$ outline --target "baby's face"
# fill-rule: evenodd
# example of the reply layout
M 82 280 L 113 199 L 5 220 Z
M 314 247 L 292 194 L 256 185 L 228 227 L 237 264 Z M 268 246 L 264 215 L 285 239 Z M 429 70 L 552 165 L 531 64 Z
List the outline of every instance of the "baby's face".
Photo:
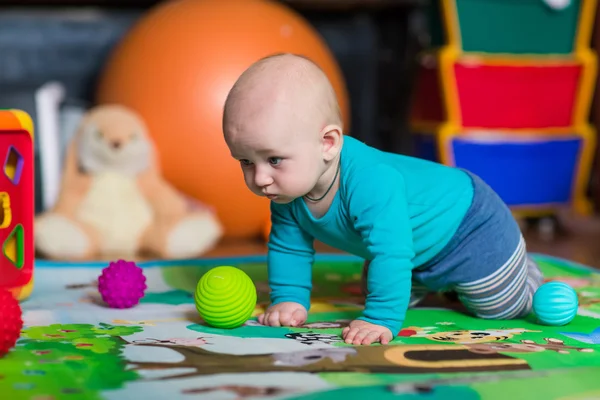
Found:
M 264 196 L 277 203 L 287 203 L 306 194 L 313 189 L 324 170 L 324 164 L 322 154 L 322 148 L 318 133 L 310 123 L 300 121 L 285 113 L 267 113 L 271 115 L 246 118 L 226 128 L 225 139 L 233 157 L 239 160 L 246 184 L 251 191 L 260 196 Z

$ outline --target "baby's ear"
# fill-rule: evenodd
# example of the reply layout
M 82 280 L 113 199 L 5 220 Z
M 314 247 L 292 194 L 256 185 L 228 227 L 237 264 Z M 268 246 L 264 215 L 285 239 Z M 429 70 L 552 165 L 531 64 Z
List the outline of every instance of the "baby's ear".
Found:
M 331 124 L 324 127 L 321 133 L 323 148 L 324 158 L 326 161 L 330 161 L 336 158 L 338 155 L 340 153 L 343 141 L 343 135 L 342 130 L 340 126 L 333 124 Z

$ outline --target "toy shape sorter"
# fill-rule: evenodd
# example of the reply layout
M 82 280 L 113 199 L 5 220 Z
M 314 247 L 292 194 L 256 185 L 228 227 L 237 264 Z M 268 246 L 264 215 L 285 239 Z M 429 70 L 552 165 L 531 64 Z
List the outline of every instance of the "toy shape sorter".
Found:
M 597 57 L 589 46 L 597 0 L 432 0 L 428 9 L 432 35 L 431 46 L 419 56 L 419 66 L 410 114 L 416 155 L 428 159 L 470 170 L 489 183 L 516 214 L 533 215 L 550 214 L 559 206 L 569 205 L 582 214 L 590 213 L 592 207 L 586 196 L 586 188 L 592 166 L 597 133 L 587 120 L 592 100 L 594 84 L 597 74 Z
M 29 296 L 33 288 L 34 252 L 34 166 L 33 123 L 30 117 L 26 112 L 19 110 L 0 110 L 0 155 L 3 161 L 0 177 L 0 242 L 2 250 L 0 257 L 0 288 L 10 290 L 18 300 L 23 300 Z

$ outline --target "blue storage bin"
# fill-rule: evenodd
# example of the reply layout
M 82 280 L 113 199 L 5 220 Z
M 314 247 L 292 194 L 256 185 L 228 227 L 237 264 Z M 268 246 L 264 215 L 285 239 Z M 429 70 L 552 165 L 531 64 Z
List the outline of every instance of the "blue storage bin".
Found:
M 582 205 L 585 201 L 585 189 L 590 172 L 592 155 L 595 141 L 591 129 L 586 128 L 579 132 L 561 135 L 554 134 L 544 135 L 538 133 L 530 135 L 502 133 L 487 134 L 451 135 L 446 147 L 438 144 L 440 134 L 414 134 L 415 155 L 422 158 L 447 164 L 468 170 L 478 175 L 491 186 L 511 208 L 547 209 L 570 203 Z M 444 158 L 440 159 L 439 154 L 445 154 Z
M 507 138 L 496 141 L 482 141 L 465 138 L 455 138 L 451 146 L 456 166 L 469 170 L 477 174 L 491 186 L 509 206 L 532 205 L 539 205 L 555 203 L 566 203 L 570 201 L 579 163 L 580 154 L 583 144 L 581 137 L 572 136 L 568 138 L 538 138 L 514 141 Z

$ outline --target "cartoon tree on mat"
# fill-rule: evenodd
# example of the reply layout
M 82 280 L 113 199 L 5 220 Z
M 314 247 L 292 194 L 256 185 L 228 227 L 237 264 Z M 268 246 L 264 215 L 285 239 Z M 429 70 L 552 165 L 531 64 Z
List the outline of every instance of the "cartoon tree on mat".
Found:
M 138 379 L 137 372 L 126 370 L 126 363 L 121 354 L 126 341 L 120 337 L 142 331 L 141 327 L 127 327 L 102 324 L 98 327 L 85 324 L 54 324 L 56 325 L 30 327 L 23 330 L 20 342 L 0 363 L 0 393 L 6 393 L 9 399 L 20 395 L 33 397 L 35 395 L 61 398 L 67 394 L 77 394 L 86 398 L 94 398 L 99 395 L 98 391 L 119 388 L 126 382 Z
M 376 346 L 318 348 L 294 352 L 241 355 L 211 352 L 199 347 L 172 345 L 167 346 L 181 355 L 183 359 L 179 362 L 130 362 L 132 369 L 138 371 L 144 370 L 179 371 L 184 368 L 194 370 L 155 379 L 161 380 L 227 373 L 272 372 L 308 372 L 313 373 L 334 372 L 385 373 L 419 373 L 530 370 L 526 361 L 503 354 L 477 354 L 470 351 L 466 346 L 456 345 L 436 345 Z M 161 347 L 155 344 L 138 344 L 138 346 Z

